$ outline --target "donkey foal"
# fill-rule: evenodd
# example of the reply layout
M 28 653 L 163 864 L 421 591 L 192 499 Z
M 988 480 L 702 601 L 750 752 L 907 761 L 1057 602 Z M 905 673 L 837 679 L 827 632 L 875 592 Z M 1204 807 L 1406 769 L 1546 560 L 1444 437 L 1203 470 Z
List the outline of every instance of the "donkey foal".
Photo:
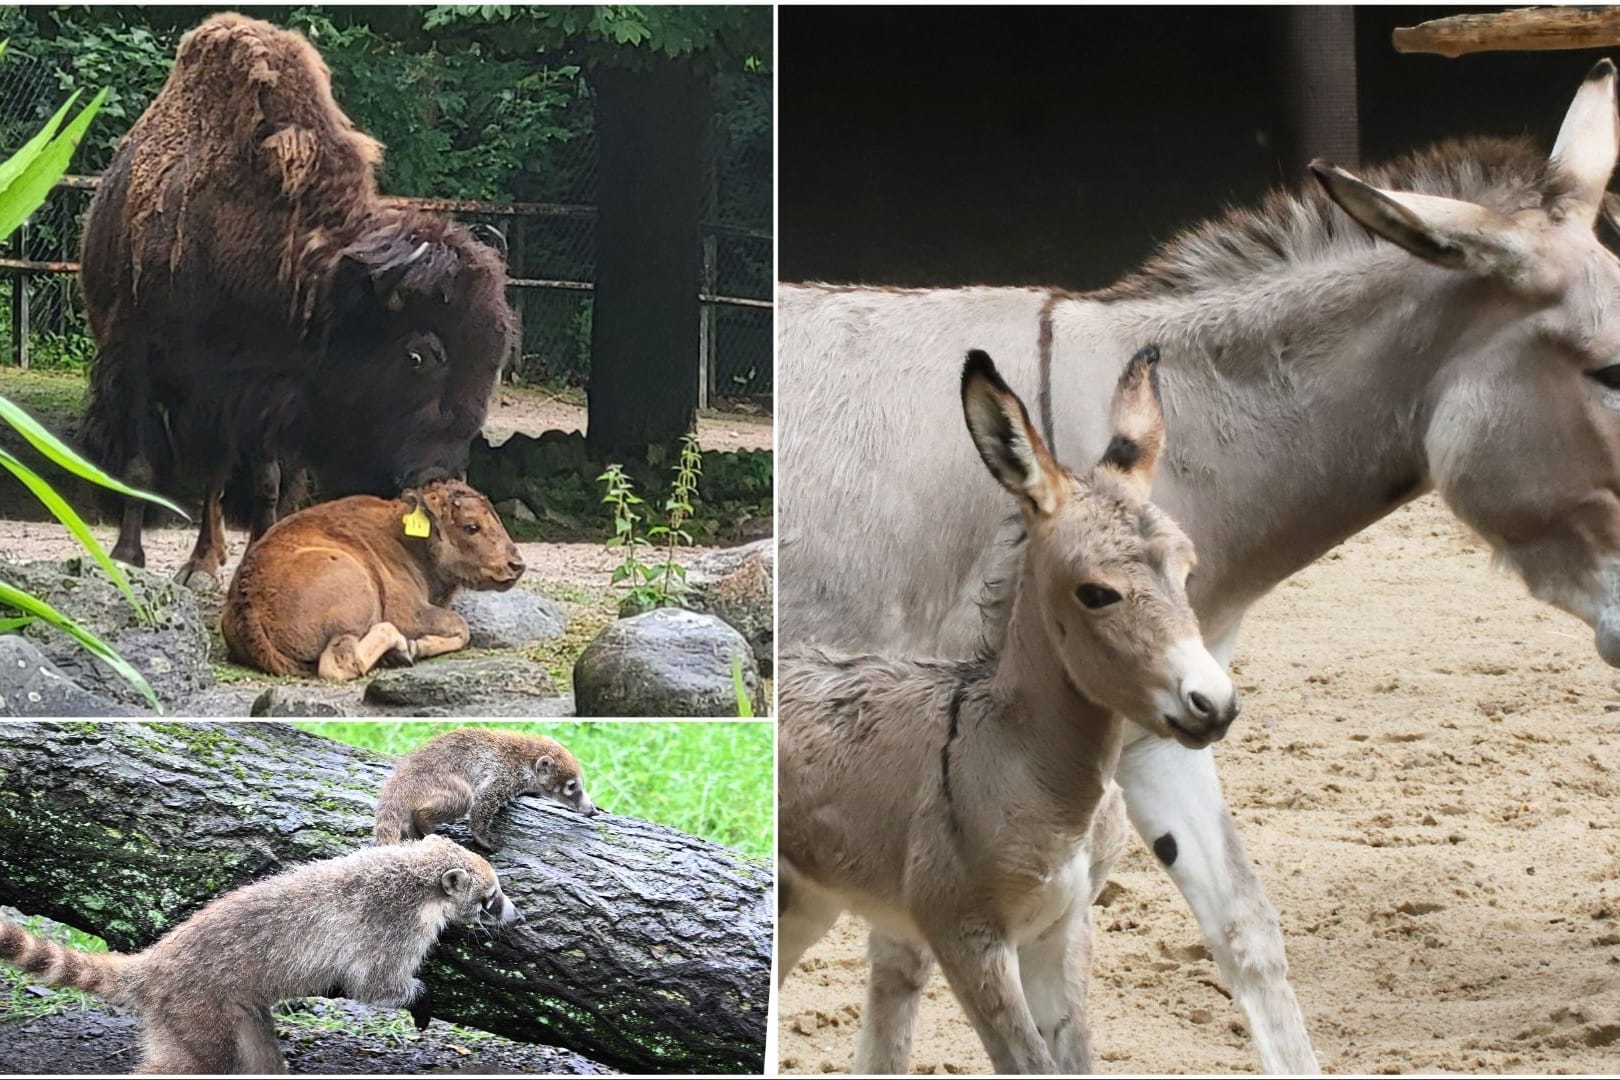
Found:
M 1005 629 L 1000 648 L 967 662 L 899 660 L 810 650 L 783 658 L 779 716 L 781 827 L 781 979 L 845 909 L 870 919 L 873 970 L 854 1068 L 861 1073 L 905 1072 L 918 996 L 936 957 L 999 1073 L 1089 1071 L 1092 1059 L 1083 1005 L 1090 950 L 1089 907 L 1125 841 L 1123 806 L 1113 779 L 1125 720 L 1194 748 L 1221 739 L 1239 709 L 1234 685 L 1204 647 L 1184 586 L 1195 558 L 1189 539 L 1147 499 L 1164 433 L 1156 376 L 1157 350 L 1150 347 L 1135 355 L 1118 382 L 1112 409 L 1113 438 L 1104 456 L 1084 478 L 1059 467 L 986 354 L 970 352 L 962 376 L 962 403 L 969 432 L 990 473 L 1019 500 L 1027 539 Z

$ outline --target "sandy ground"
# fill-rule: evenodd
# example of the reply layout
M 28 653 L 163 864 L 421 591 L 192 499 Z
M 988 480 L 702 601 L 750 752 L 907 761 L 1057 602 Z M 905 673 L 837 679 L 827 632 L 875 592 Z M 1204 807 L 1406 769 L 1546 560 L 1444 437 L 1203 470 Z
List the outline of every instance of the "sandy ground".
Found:
M 1216 753 L 1228 799 L 1282 921 L 1295 985 L 1321 1064 L 1336 1072 L 1618 1072 L 1620 1057 L 1620 678 L 1598 660 L 1584 625 L 1529 598 L 1519 581 L 1490 569 L 1487 550 L 1430 496 L 1395 514 L 1275 591 L 1248 618 L 1235 667 L 1246 711 Z M 1230 1002 L 1191 915 L 1143 846 L 1134 844 L 1113 875 L 1120 895 L 1093 913 L 1097 942 L 1090 1002 L 1099 1069 L 1118 1073 L 1252 1071 L 1255 1063 L 1242 1013 Z M 849 1068 L 864 986 L 864 932 L 847 917 L 812 951 L 784 988 L 779 1062 L 787 1072 L 841 1071 Z M 937 974 L 921 1010 L 912 1067 L 921 1072 L 985 1072 L 989 1061 Z
M 498 393 L 484 425 L 484 432 L 491 442 L 499 444 L 518 430 L 535 436 L 547 430 L 584 431 L 586 423 L 586 411 L 582 406 L 533 387 L 514 388 L 506 387 Z M 771 415 L 709 412 L 700 415 L 698 422 L 699 442 L 705 450 L 771 449 L 772 445 L 772 420 Z

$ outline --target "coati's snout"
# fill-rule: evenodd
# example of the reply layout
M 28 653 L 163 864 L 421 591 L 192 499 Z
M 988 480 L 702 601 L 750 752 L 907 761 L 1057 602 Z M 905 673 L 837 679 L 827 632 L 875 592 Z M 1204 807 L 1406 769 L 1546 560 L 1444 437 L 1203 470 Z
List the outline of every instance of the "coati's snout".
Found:
M 585 816 L 594 816 L 599 810 L 586 792 L 579 763 L 566 749 L 556 743 L 538 758 L 532 766 L 532 778 L 527 793 L 541 796 Z
M 485 859 L 438 835 L 420 841 L 421 845 L 437 844 L 451 850 L 455 862 L 440 876 L 440 887 L 451 904 L 451 923 L 504 927 L 521 924 L 526 921 L 521 913 L 505 896 L 494 870 Z
M 491 923 L 500 927 L 526 924 L 526 919 L 522 914 L 506 897 L 498 886 L 493 893 L 487 897 L 481 907 L 481 922 Z

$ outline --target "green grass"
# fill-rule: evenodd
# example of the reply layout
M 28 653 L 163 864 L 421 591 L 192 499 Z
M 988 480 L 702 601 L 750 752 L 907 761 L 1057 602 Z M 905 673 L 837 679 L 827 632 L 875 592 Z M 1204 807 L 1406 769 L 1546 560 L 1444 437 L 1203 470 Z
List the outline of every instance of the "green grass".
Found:
M 762 859 L 772 856 L 774 836 L 772 726 L 770 722 L 650 721 L 620 722 L 554 721 L 505 723 L 498 726 L 557 738 L 580 760 L 591 797 L 606 810 L 658 822 Z M 393 755 L 404 754 L 438 733 L 465 725 L 457 722 L 295 721 L 298 726 L 327 738 Z

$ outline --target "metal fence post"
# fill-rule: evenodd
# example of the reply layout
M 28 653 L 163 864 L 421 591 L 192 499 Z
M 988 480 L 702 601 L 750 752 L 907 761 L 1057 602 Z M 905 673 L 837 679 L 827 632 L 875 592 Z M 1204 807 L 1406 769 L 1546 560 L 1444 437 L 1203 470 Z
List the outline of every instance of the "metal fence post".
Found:
M 12 298 L 12 327 L 13 355 L 20 368 L 24 370 L 29 369 L 29 349 L 28 274 L 26 270 L 18 270 L 12 276 L 13 285 Z M 19 260 L 27 260 L 27 225 L 26 220 L 16 232 L 15 251 Z
M 714 380 L 717 354 L 715 327 L 716 304 L 711 299 L 719 294 L 718 279 L 717 237 L 712 233 L 706 233 L 703 238 L 702 296 L 706 299 L 700 300 L 700 353 L 698 399 L 698 410 L 708 410 L 711 388 Z

